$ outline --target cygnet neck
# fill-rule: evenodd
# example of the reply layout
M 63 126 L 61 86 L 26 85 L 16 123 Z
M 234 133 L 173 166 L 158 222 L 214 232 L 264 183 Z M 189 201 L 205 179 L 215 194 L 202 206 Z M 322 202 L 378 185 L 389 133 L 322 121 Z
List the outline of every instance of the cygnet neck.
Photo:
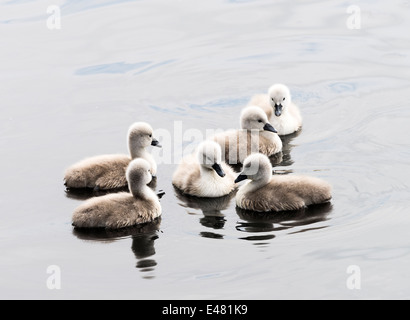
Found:
M 146 185 L 145 185 L 139 181 L 135 183 L 128 183 L 129 189 L 134 198 L 143 199 L 149 199 L 156 195 L 155 194 L 152 189 L 151 189 Z
M 260 188 L 264 186 L 270 182 L 272 178 L 273 174 L 272 175 L 272 170 L 268 171 L 269 170 L 264 170 L 263 174 L 262 174 L 255 180 L 251 180 L 251 182 L 249 184 L 250 187 L 255 190 Z
M 140 158 L 144 158 L 144 157 L 147 153 L 146 149 L 142 146 L 137 143 L 133 142 L 130 142 L 129 145 L 129 149 L 130 155 L 132 159 Z

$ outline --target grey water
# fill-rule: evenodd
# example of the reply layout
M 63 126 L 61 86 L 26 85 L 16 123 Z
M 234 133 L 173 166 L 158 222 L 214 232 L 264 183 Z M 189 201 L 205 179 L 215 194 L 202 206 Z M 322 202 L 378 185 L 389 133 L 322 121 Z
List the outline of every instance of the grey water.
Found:
M 410 298 L 410 142 L 410 34 L 410 2 L 406 0 L 382 1 L 270 1 L 266 0 L 154 1 L 61 0 L 57 3 L 61 10 L 61 29 L 51 29 L 49 23 L 53 12 L 47 12 L 48 1 L 0 1 L 0 162 L 0 299 L 406 299 Z M 265 93 L 270 85 L 278 82 L 288 84 L 305 120 L 301 133 L 284 139 L 284 152 L 273 168 L 277 174 L 305 174 L 321 178 L 333 184 L 332 203 L 289 214 L 256 214 L 237 210 L 233 196 L 210 201 L 186 197 L 173 188 L 171 178 L 181 156 L 210 130 L 238 128 L 239 113 L 254 93 Z M 157 188 L 167 193 L 161 199 L 164 215 L 154 223 L 116 232 L 74 230 L 71 224 L 71 214 L 88 196 L 66 194 L 63 182 L 64 170 L 74 162 L 93 155 L 127 152 L 126 135 L 129 125 L 136 121 L 149 121 L 163 141 L 163 151 L 154 153 L 159 162 Z M 59 269 L 59 289 L 49 285 L 54 275 L 49 266 Z

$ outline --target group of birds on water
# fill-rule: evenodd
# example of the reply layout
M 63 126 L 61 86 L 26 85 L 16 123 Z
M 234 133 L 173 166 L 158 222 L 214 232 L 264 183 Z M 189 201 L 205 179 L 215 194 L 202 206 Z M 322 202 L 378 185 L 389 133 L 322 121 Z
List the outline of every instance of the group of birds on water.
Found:
M 194 153 L 184 158 L 176 169 L 171 182 L 182 194 L 202 198 L 217 198 L 226 196 L 236 191 L 236 203 L 239 208 L 257 212 L 273 212 L 298 210 L 316 204 L 329 202 L 332 197 L 330 184 L 318 178 L 308 176 L 280 175 L 273 175 L 273 169 L 269 157 L 282 151 L 282 137 L 299 131 L 302 126 L 302 119 L 299 109 L 291 100 L 291 95 L 287 85 L 275 84 L 269 88 L 268 93 L 255 95 L 241 113 L 240 118 L 241 129 L 220 133 L 199 144 Z M 159 196 L 150 186 L 157 173 L 157 166 L 153 156 L 146 150 L 148 146 L 161 147 L 160 143 L 153 135 L 153 129 L 148 123 L 138 122 L 130 126 L 128 133 L 128 143 L 129 155 L 102 155 L 85 159 L 71 166 L 66 170 L 64 179 L 67 190 L 90 188 L 96 190 L 113 190 L 128 187 L 129 192 L 110 193 L 100 197 L 91 198 L 78 207 L 73 214 L 72 223 L 75 228 L 97 228 L 118 229 L 150 222 L 161 216 L 162 210 Z M 241 164 L 241 171 L 238 175 L 231 166 Z M 238 188 L 238 184 L 245 180 L 248 181 Z

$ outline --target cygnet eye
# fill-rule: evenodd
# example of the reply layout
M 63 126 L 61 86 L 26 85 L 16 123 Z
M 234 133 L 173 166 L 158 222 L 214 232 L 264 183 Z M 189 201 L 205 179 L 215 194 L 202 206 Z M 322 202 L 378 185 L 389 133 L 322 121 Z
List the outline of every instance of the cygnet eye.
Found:
M 285 97 L 284 96 L 283 101 L 285 101 Z
M 264 122 L 260 119 L 257 121 L 260 123 Z
M 274 98 L 272 96 L 271 100 L 274 101 Z
M 152 138 L 152 134 L 150 134 L 149 137 Z

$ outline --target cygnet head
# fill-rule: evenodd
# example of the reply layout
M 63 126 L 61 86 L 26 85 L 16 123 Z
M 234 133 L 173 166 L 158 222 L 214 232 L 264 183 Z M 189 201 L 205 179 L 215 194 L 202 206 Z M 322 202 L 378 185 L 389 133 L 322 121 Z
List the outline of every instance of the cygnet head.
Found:
M 235 181 L 236 184 L 244 180 L 249 179 L 253 181 L 265 182 L 269 182 L 272 176 L 272 166 L 269 158 L 265 155 L 258 153 L 254 153 L 256 154 L 252 154 L 246 158 L 243 165 L 243 169 L 241 173 Z
M 139 196 L 141 191 L 142 191 L 143 187 L 150 183 L 152 180 L 151 166 L 145 159 L 139 158 L 131 161 L 127 168 L 126 172 L 126 176 L 129 188 L 129 189 L 134 196 Z
M 221 166 L 222 160 L 222 151 L 220 146 L 218 143 L 211 141 L 203 141 L 198 147 L 197 156 L 198 154 L 198 160 L 202 168 L 210 170 L 214 170 L 220 177 L 224 177 L 226 175 Z
M 152 146 L 161 147 L 158 140 L 153 137 L 153 130 L 151 126 L 147 123 L 143 122 L 136 122 L 129 127 L 128 134 L 128 144 L 131 155 L 135 154 L 140 149 L 142 149 L 152 145 Z
M 275 84 L 269 88 L 268 94 L 270 99 L 270 103 L 272 107 L 274 110 L 276 116 L 278 117 L 287 109 L 291 102 L 291 98 L 290 91 L 288 87 L 282 84 Z
M 241 113 L 240 119 L 241 123 L 241 128 L 245 130 L 256 130 L 263 131 L 263 130 L 272 132 L 277 133 L 276 129 L 269 123 L 266 113 L 260 107 L 254 106 L 250 106 L 243 109 Z

